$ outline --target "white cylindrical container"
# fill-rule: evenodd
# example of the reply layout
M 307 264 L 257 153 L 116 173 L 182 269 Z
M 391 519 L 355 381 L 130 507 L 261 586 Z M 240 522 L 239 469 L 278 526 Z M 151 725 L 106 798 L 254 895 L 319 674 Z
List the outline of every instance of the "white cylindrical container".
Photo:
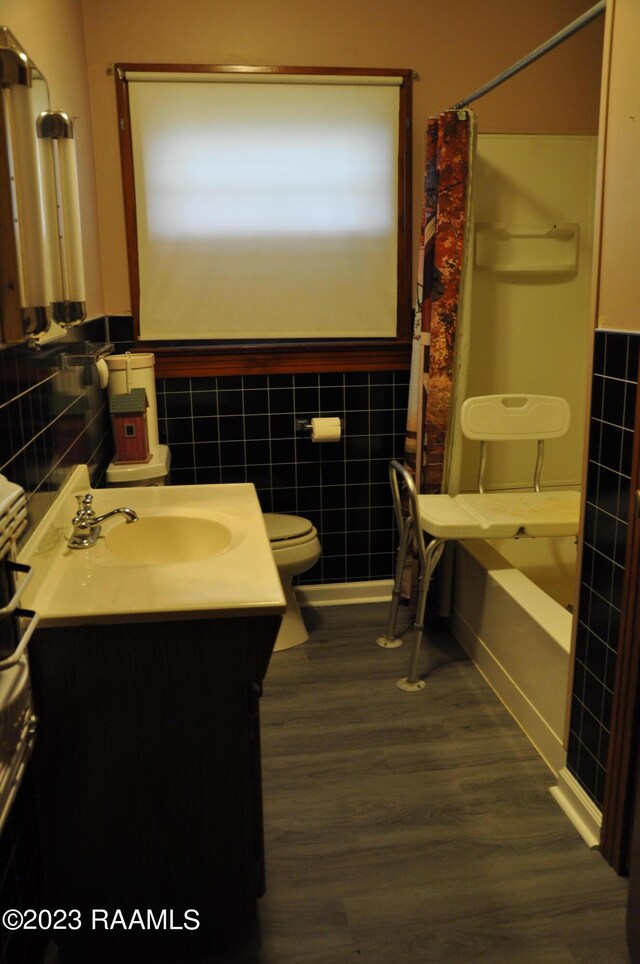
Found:
M 111 355 L 106 360 L 109 371 L 108 393 L 110 397 L 115 394 L 125 394 L 136 388 L 145 388 L 148 403 L 147 418 L 149 448 L 152 453 L 157 449 L 159 444 L 157 406 L 155 383 L 155 359 L 152 353 L 127 353 L 120 355 Z
M 86 301 L 79 198 L 75 138 L 71 136 L 58 138 L 58 151 L 60 166 L 61 205 L 63 221 L 62 241 L 64 250 L 63 273 L 65 284 L 65 297 L 67 301 L 82 302 Z
M 18 238 L 18 265 L 21 303 L 23 309 L 39 309 L 44 312 L 52 299 L 47 289 L 50 274 L 47 268 L 47 254 L 41 222 L 42 199 L 31 87 L 21 84 L 15 84 L 3 91 L 4 107 L 9 118 L 10 149 L 9 156 L 12 167 L 11 171 L 13 198 L 16 208 L 13 213 L 13 226 Z

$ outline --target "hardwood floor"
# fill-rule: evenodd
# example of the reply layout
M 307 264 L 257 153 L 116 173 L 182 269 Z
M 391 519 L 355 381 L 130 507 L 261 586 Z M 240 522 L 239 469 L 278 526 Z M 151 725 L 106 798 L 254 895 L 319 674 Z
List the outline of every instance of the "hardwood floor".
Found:
M 364 605 L 306 611 L 312 638 L 304 646 L 273 655 L 261 706 L 267 891 L 260 903 L 260 935 L 228 960 L 272 964 L 334 964 L 421 961 L 437 964 L 478 961 L 493 964 L 612 964 L 629 961 L 623 932 L 627 884 L 579 837 L 547 792 L 554 778 L 478 673 L 446 633 L 432 638 L 421 665 L 442 663 L 421 694 L 402 694 L 393 684 L 405 672 L 409 649 L 381 650 L 373 642 L 386 623 L 386 606 Z

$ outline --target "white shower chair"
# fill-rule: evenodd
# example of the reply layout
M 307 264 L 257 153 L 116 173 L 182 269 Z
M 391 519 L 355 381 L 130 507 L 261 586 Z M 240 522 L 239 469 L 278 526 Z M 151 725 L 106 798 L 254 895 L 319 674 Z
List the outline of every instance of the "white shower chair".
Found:
M 461 407 L 461 429 L 466 438 L 481 442 L 477 492 L 455 495 L 418 495 L 410 472 L 395 460 L 390 461 L 389 472 L 395 513 L 400 536 L 387 632 L 376 641 L 383 648 L 395 648 L 403 643 L 395 636 L 403 567 L 410 545 L 414 542 L 420 566 L 420 576 L 414 632 L 415 638 L 407 677 L 398 680 L 396 685 L 405 692 L 421 691 L 427 684 L 417 674 L 427 597 L 430 581 L 447 542 L 452 540 L 577 535 L 579 524 L 580 492 L 564 490 L 541 492 L 540 484 L 544 452 L 544 439 L 562 437 L 569 427 L 570 411 L 566 400 L 552 396 L 503 394 L 468 398 Z M 488 442 L 501 442 L 530 439 L 537 442 L 537 455 L 533 479 L 533 491 L 484 492 L 484 480 Z M 408 515 L 403 516 L 401 482 L 406 492 L 408 501 Z

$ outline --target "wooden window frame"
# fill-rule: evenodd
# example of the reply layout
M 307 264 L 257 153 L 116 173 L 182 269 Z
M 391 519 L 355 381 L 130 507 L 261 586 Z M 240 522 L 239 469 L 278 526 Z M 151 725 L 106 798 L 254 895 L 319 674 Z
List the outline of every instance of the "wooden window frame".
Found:
M 153 351 L 156 357 L 156 373 L 162 377 L 202 376 L 220 374 L 245 374 L 402 369 L 409 369 L 412 334 L 412 71 L 403 69 L 329 68 L 308 67 L 118 63 L 114 65 L 125 215 L 127 251 L 135 344 L 140 351 Z M 291 74 L 329 74 L 359 76 L 397 76 L 402 78 L 400 93 L 398 165 L 398 281 L 396 337 L 387 339 L 226 341 L 171 342 L 140 340 L 139 311 L 140 298 L 135 189 L 127 75 L 128 71 Z

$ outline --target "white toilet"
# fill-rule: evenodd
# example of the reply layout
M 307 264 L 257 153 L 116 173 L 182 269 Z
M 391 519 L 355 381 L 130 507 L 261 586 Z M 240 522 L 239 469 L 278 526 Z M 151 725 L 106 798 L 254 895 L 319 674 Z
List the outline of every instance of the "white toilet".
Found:
M 310 521 L 302 517 L 291 515 L 264 513 L 264 519 L 274 557 L 281 580 L 287 605 L 287 610 L 283 618 L 274 649 L 278 651 L 294 647 L 303 643 L 309 638 L 292 585 L 292 578 L 311 568 L 320 557 L 321 547 L 317 531 Z

